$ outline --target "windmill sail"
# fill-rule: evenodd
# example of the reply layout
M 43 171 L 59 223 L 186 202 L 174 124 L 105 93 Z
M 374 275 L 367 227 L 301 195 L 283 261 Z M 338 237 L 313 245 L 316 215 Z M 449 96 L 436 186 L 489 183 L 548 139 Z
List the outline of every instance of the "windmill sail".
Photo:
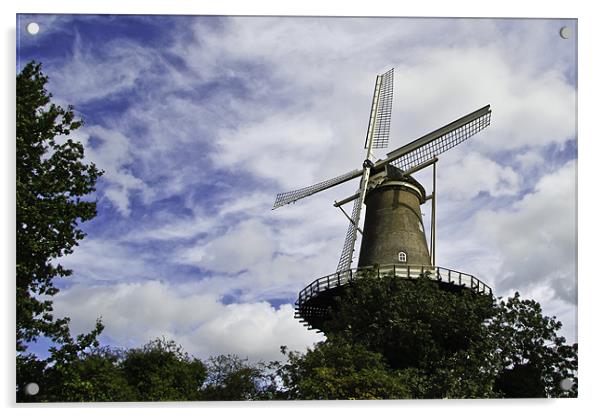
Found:
M 293 202 L 321 191 L 335 186 L 362 175 L 363 170 L 357 169 L 339 176 L 307 187 L 296 190 L 278 194 L 272 209 L 274 209 Z
M 365 144 L 365 149 L 368 149 L 372 140 L 372 148 L 386 148 L 388 144 L 391 120 L 393 92 L 393 77 L 394 69 L 392 69 L 377 77 L 369 121 L 368 129 Z
M 363 202 L 360 197 L 355 199 L 351 216 L 352 220 L 349 224 L 342 252 L 337 269 L 338 272 L 349 270 L 351 266 L 357 234 L 357 229 L 360 218 L 361 206 Z M 357 192 L 361 192 L 361 188 L 360 190 Z
M 372 163 L 367 163 L 370 159 L 373 148 L 386 147 L 388 143 L 389 132 L 391 116 L 393 84 L 393 68 L 384 74 L 377 76 L 365 146 L 367 150 L 366 161 L 363 166 L 362 176 L 358 193 L 359 197 L 355 199 L 350 223 L 347 232 L 342 252 L 336 272 L 346 271 L 351 268 L 361 213 L 362 207 L 366 194 Z
M 387 158 L 376 163 L 376 168 L 387 164 L 391 164 L 405 171 L 417 166 L 454 147 L 485 128 L 490 124 L 491 113 L 490 106 L 488 105 L 455 121 L 387 154 Z

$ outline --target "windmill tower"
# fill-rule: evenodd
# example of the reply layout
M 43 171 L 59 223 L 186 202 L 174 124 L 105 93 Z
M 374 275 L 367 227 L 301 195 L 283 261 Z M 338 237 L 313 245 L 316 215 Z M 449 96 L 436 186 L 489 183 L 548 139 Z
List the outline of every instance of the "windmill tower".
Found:
M 491 288 L 472 275 L 435 266 L 435 239 L 436 163 L 440 155 L 487 127 L 490 123 L 491 110 L 489 105 L 470 113 L 387 154 L 385 158 L 376 160 L 372 150 L 388 147 L 393 93 L 393 68 L 385 73 L 377 76 L 365 143 L 366 156 L 361 168 L 311 186 L 277 195 L 273 209 L 283 206 L 353 179 L 360 178 L 358 190 L 352 195 L 334 203 L 348 218 L 349 224 L 341 256 L 335 273 L 316 279 L 300 292 L 296 305 L 296 316 L 312 329 L 321 329 L 335 298 L 349 282 L 367 275 L 394 274 L 398 278 L 413 279 L 425 275 L 436 281 L 446 290 L 462 290 L 466 288 L 479 293 L 491 294 Z M 433 181 L 431 194 L 427 195 L 425 188 L 410 175 L 429 166 L 433 166 Z M 431 222 L 430 251 L 426 239 L 420 206 L 431 201 Z M 351 269 L 358 233 L 362 236 L 357 268 Z M 363 204 L 367 207 L 362 229 L 359 225 Z M 352 212 L 349 216 L 342 206 L 353 201 Z

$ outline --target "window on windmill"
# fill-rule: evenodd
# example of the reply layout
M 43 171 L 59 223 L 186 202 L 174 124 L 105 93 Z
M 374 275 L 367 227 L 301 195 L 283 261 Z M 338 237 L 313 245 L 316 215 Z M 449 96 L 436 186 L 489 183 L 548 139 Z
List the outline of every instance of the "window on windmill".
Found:
M 407 260 L 407 256 L 405 252 L 404 251 L 400 251 L 398 254 L 398 258 L 399 262 L 401 262 L 405 263 Z

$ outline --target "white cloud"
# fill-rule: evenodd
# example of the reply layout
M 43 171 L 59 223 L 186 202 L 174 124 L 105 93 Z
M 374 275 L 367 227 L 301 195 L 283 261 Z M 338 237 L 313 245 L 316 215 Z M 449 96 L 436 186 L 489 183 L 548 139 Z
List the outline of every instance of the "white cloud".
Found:
M 333 134 L 328 125 L 306 115 L 297 115 L 280 112 L 255 124 L 245 125 L 232 131 L 226 131 L 221 133 L 217 142 L 218 150 L 212 154 L 213 160 L 218 166 L 236 170 L 245 169 L 256 177 L 271 179 L 289 186 L 307 186 L 314 178 L 314 172 L 320 163 L 326 162 L 324 156 L 316 160 L 316 155 L 323 154 L 332 149 Z
M 92 48 L 88 45 L 83 45 L 80 36 L 76 34 L 74 40 L 72 53 L 69 60 L 64 61 L 61 71 L 53 74 L 50 83 L 51 88 L 62 97 L 69 97 L 77 100 L 77 103 L 84 103 L 91 100 L 98 100 L 134 87 L 137 80 L 150 70 L 153 62 L 151 50 L 135 45 L 137 44 L 121 41 L 114 41 L 99 48 Z
M 122 237 L 122 241 L 137 242 L 142 242 L 152 240 L 172 241 L 192 238 L 202 233 L 210 231 L 216 224 L 212 219 L 199 215 L 192 218 L 176 219 L 175 220 L 168 215 L 161 215 L 158 220 L 159 226 L 150 226 L 143 229 L 136 230 L 127 234 Z
M 191 286 L 180 288 L 157 280 L 140 283 L 119 283 L 108 286 L 94 286 L 76 285 L 59 293 L 55 301 L 56 316 L 70 315 L 72 331 L 78 333 L 89 331 L 100 315 L 106 327 L 104 334 L 114 343 L 130 347 L 138 346 L 154 338 L 164 336 L 182 344 L 186 351 L 200 358 L 206 358 L 211 355 L 234 353 L 252 360 L 282 359 L 278 346 L 286 345 L 293 349 L 302 350 L 323 338 L 316 333 L 308 331 L 293 318 L 292 305 L 283 305 L 277 308 L 271 306 L 266 302 L 224 305 L 213 295 L 197 290 L 191 292 Z
M 148 201 L 156 192 L 145 183 L 143 179 L 134 175 L 128 166 L 132 164 L 136 158 L 131 139 L 119 131 L 97 125 L 93 126 L 86 127 L 76 133 L 76 138 L 85 144 L 89 144 L 92 138 L 96 140 L 97 145 L 93 147 L 88 145 L 85 150 L 86 161 L 94 162 L 98 168 L 104 171 L 102 179 L 108 186 L 104 191 L 104 196 L 109 199 L 122 215 L 128 216 L 130 212 L 130 198 L 133 191 L 140 191 L 143 198 Z
M 493 160 L 483 156 L 475 152 L 465 153 L 455 152 L 456 157 L 451 161 L 447 160 L 445 169 L 440 176 L 439 180 L 443 198 L 461 199 L 462 200 L 473 198 L 481 192 L 486 192 L 493 197 L 514 195 L 518 192 L 520 183 L 520 177 L 511 167 L 504 167 Z
M 396 87 L 396 120 L 410 120 L 409 130 L 416 136 L 423 134 L 487 104 L 491 104 L 493 110 L 491 124 L 486 133 L 474 137 L 480 145 L 489 152 L 532 146 L 540 146 L 552 143 L 562 143 L 575 134 L 575 118 L 576 92 L 556 68 L 537 73 L 532 70 L 532 59 L 521 62 L 509 60 L 495 40 L 491 43 L 480 47 L 458 48 L 421 48 L 419 61 L 401 66 L 398 71 L 398 79 L 404 79 Z M 424 125 L 419 131 L 412 127 Z M 402 97 L 412 97 L 409 101 Z
M 157 269 L 154 263 L 156 259 L 150 252 L 144 253 L 134 250 L 127 245 L 121 243 L 117 240 L 112 240 L 97 238 L 85 238 L 75 249 L 72 254 L 58 259 L 59 263 L 68 268 L 74 270 L 73 276 L 68 281 L 87 282 L 109 282 L 135 280 L 142 280 L 157 277 Z
M 531 150 L 517 155 L 516 154 L 515 158 L 518 162 L 520 166 L 521 170 L 528 172 L 535 168 L 539 167 L 543 165 L 545 161 L 544 157 L 536 151 Z
M 268 261 L 272 258 L 274 248 L 271 228 L 257 220 L 249 220 L 240 223 L 223 234 L 214 238 L 206 244 L 185 249 L 180 255 L 181 260 L 198 266 L 204 269 L 220 273 L 236 273 L 252 267 L 258 263 Z
M 343 243 L 346 221 L 343 216 L 329 204 L 318 199 L 303 207 L 291 207 L 290 211 L 271 211 L 267 209 L 255 218 L 229 224 L 231 216 L 227 215 L 221 218 L 214 228 L 213 233 L 191 244 L 178 249 L 170 259 L 174 263 L 194 266 L 210 274 L 199 283 L 209 292 L 220 294 L 235 294 L 244 301 L 255 301 L 263 299 L 293 298 L 298 291 L 317 278 L 333 272 Z M 320 206 L 325 215 L 315 217 L 316 206 Z M 279 213 L 286 213 L 283 220 Z
M 506 209 L 482 211 L 476 216 L 476 230 L 490 241 L 500 252 L 503 261 L 500 273 L 495 283 L 501 288 L 525 288 L 531 285 L 549 285 L 554 283 L 556 296 L 568 302 L 576 303 L 575 290 L 576 274 L 576 166 L 573 160 L 559 170 L 542 178 L 537 184 L 534 192 L 526 195 L 522 199 Z M 556 281 L 568 283 L 563 285 Z

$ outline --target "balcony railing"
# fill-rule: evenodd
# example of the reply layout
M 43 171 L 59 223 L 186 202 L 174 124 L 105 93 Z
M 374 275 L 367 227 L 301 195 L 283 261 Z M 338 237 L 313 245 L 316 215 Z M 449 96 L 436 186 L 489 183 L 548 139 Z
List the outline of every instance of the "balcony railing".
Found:
M 468 288 L 477 293 L 491 295 L 492 291 L 490 287 L 474 276 L 461 272 L 440 267 L 408 265 L 393 264 L 375 267 L 363 267 L 335 273 L 316 279 L 309 285 L 299 292 L 299 297 L 297 303 L 298 306 L 302 306 L 308 300 L 316 296 L 321 292 L 341 286 L 360 278 L 370 276 L 379 277 L 387 275 L 393 275 L 397 277 L 408 279 L 416 279 L 421 275 L 425 275 L 431 280 Z

